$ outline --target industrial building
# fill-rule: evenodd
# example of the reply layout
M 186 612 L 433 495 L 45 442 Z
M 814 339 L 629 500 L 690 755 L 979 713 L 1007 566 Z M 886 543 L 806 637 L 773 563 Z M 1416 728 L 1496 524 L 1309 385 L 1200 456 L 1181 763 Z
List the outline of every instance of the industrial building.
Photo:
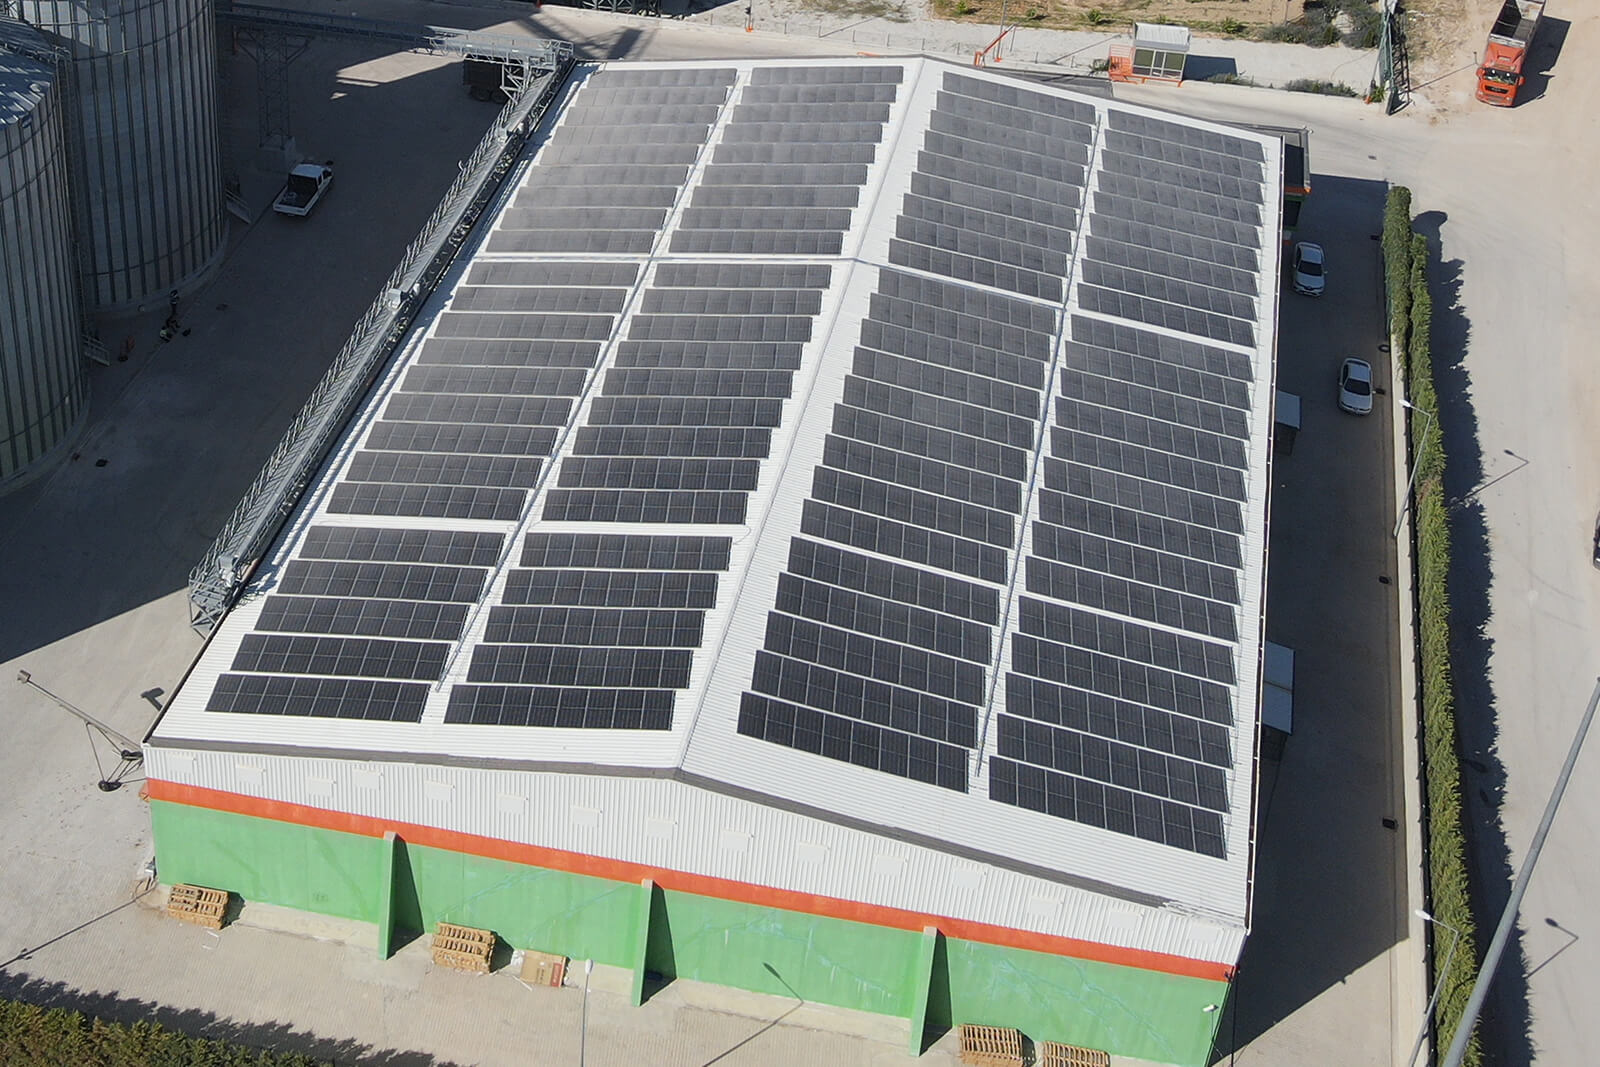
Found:
M 580 65 L 263 558 L 212 638 L 145 744 L 159 877 L 376 925 L 379 951 L 442 920 L 492 930 L 508 944 L 629 969 L 638 1003 L 654 980 L 693 979 L 906 1018 L 911 1051 L 951 1024 L 978 1023 L 1111 1054 L 1115 1063 L 1205 1064 L 1250 921 L 1283 141 L 922 58 Z

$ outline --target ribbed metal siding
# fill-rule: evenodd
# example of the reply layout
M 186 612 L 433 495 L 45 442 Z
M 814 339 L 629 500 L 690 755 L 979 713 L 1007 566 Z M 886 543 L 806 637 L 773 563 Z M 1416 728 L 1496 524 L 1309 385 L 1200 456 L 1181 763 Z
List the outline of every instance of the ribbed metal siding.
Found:
M 146 773 L 154 779 L 614 859 L 644 865 L 1054 935 L 1232 965 L 1237 961 L 1245 930 L 1235 922 L 1125 901 L 726 795 L 667 779 L 503 770 L 147 747 Z
M 76 103 L 77 193 L 87 280 L 86 299 L 99 310 L 120 309 L 182 286 L 213 264 L 222 250 L 225 231 L 216 105 L 215 26 L 211 0 L 109 0 L 91 5 L 52 0 L 19 0 L 18 7 L 25 19 L 60 37 L 73 53 L 71 93 Z
M 28 468 L 65 440 L 84 412 L 87 387 L 80 356 L 80 312 L 72 249 L 72 232 L 59 91 L 49 66 L 0 51 L 0 91 L 5 91 L 7 107 L 0 109 L 0 491 L 18 482 Z M 36 36 L 13 25 L 6 36 Z

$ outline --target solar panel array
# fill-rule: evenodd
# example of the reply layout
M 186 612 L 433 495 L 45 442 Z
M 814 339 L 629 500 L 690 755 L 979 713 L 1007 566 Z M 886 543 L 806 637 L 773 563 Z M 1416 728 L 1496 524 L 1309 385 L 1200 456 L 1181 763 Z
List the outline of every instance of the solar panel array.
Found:
M 316 525 L 309 530 L 296 557 L 286 564 L 266 598 L 254 632 L 245 635 L 228 671 L 219 677 L 206 704 L 207 711 L 419 722 L 430 684 L 441 677 L 452 642 L 458 640 L 500 554 L 504 538 L 496 533 L 422 529 L 402 530 Z
M 1253 346 L 1262 280 L 1257 256 L 1268 193 L 1262 146 L 1258 142 L 1113 109 L 1104 136 L 1078 298 L 1082 309 L 1248 347 Z
M 871 163 L 875 160 L 904 69 L 898 66 L 845 66 L 841 67 L 758 67 L 751 74 L 671 243 L 671 252 L 776 255 L 839 255 Z
M 673 729 L 678 698 L 708 673 L 700 657 L 740 541 L 760 531 L 764 493 L 804 492 L 798 527 L 773 533 L 787 550 L 736 720 L 740 736 L 1206 856 L 1225 857 L 1237 720 L 1235 658 L 1259 590 L 1246 589 L 1257 348 L 1272 191 L 1259 142 L 942 68 L 926 124 L 888 164 L 898 214 L 853 346 L 845 371 L 814 468 L 775 458 L 811 360 L 839 358 L 822 316 L 842 272 L 823 258 L 843 256 L 904 93 L 905 63 L 599 70 L 583 83 L 448 302 L 362 430 L 302 542 L 262 588 L 261 611 L 207 697 L 207 711 L 418 723 L 441 685 L 447 725 L 655 731 Z
M 778 425 L 831 274 L 830 266 L 747 263 L 671 263 L 660 266 L 633 316 L 587 419 L 562 464 L 556 486 L 548 495 L 542 516 L 549 521 L 742 524 L 774 429 Z
M 1061 303 L 1070 262 L 1095 122 L 1094 108 L 1087 103 L 946 72 L 889 251 L 889 263 Z
M 649 279 L 582 425 L 568 447 L 540 515 L 547 522 L 742 526 L 812 330 L 833 270 L 828 266 L 757 262 L 663 262 Z M 720 573 L 729 566 L 730 538 L 624 534 L 534 535 L 525 543 L 523 568 L 510 572 L 502 605 L 492 608 L 486 635 L 474 648 L 468 682 L 453 689 L 446 721 L 476 724 L 670 729 L 676 692 L 687 688 Z M 745 254 L 838 252 L 886 121 L 899 75 L 891 70 L 803 68 L 757 72 L 721 134 L 717 151 L 675 231 L 673 251 L 713 251 Z M 818 166 L 823 157 L 848 156 L 848 165 Z
M 884 269 L 871 305 L 802 519 L 749 690 L 742 696 L 740 733 L 964 792 L 981 709 L 987 702 L 986 669 L 993 659 L 1000 596 L 1022 512 L 1024 483 L 1042 409 L 1056 313 L 1045 305 L 926 277 Z
M 445 722 L 482 725 L 661 730 L 671 729 L 675 691 L 688 687 L 693 654 L 701 642 L 705 612 L 714 605 L 719 574 L 729 566 L 729 538 L 614 533 L 593 534 L 535 533 L 526 534 L 518 568 L 509 571 L 502 601 L 490 609 L 486 631 L 472 651 L 467 682 L 452 687 Z
M 562 121 L 540 153 L 535 172 L 500 219 L 487 247 L 490 252 L 606 254 L 649 254 L 703 148 L 737 75 L 733 69 L 634 70 L 610 68 L 594 73 L 563 112 Z
M 1152 327 L 1253 347 L 1261 286 L 1265 176 L 1260 144 L 1139 115 L 1112 110 L 1104 139 L 1077 294 L 1083 311 L 1130 320 L 1124 325 L 1081 314 L 1071 318 L 1024 578 L 988 784 L 994 799 L 1208 856 L 1225 857 L 1235 673 L 1233 657 L 1240 630 L 1254 355 L 1155 332 Z

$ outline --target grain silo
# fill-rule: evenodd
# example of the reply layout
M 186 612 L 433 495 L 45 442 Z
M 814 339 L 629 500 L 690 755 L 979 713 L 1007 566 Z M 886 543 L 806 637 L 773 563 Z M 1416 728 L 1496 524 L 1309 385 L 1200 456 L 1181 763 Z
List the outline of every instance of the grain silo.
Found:
M 216 109 L 215 26 L 211 0 L 103 0 L 80 5 L 50 0 L 19 0 L 21 18 L 40 28 L 71 55 L 71 96 L 76 105 L 71 136 L 80 154 L 77 171 L 86 300 L 98 311 L 131 310 L 146 299 L 186 285 L 220 260 L 225 228 Z
M 15 485 L 67 439 L 85 409 L 87 386 L 80 357 L 80 310 L 72 244 L 72 226 L 59 87 L 45 40 L 33 29 L 16 21 L 0 19 L 0 490 Z

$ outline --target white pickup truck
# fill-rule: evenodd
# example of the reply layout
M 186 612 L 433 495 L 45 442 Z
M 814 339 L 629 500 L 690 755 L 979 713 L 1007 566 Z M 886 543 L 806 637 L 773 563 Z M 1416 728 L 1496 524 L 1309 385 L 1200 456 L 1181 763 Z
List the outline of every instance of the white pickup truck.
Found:
M 274 211 L 285 215 L 304 216 L 309 214 L 330 186 L 333 176 L 331 163 L 323 164 L 304 162 L 293 167 L 289 173 L 286 184 L 273 204 Z

